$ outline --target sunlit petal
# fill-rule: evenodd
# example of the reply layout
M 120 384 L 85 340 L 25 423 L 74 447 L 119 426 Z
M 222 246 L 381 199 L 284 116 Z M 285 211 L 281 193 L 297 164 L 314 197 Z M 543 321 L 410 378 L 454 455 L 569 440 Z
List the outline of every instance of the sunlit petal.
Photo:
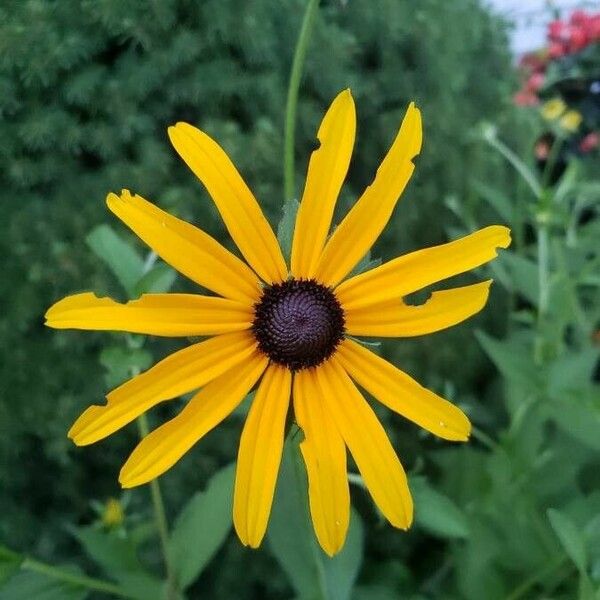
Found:
M 267 369 L 259 386 L 246 420 L 240 442 L 236 472 L 233 513 L 235 529 L 242 543 L 255 548 L 260 545 L 266 530 L 274 494 L 281 459 L 284 440 L 284 430 L 291 392 L 291 372 L 286 368 L 271 364 Z
M 253 310 L 249 304 L 222 298 L 188 294 L 148 294 L 127 303 L 118 303 L 107 297 L 100 298 L 92 293 L 84 293 L 66 297 L 52 306 L 46 313 L 47 326 L 59 329 L 108 330 L 174 337 L 179 336 L 212 335 L 244 330 L 251 326 L 253 318 Z
M 438 436 L 451 441 L 466 441 L 470 435 L 471 425 L 468 418 L 459 408 L 423 387 L 406 374 L 387 361 L 355 342 L 347 339 L 339 346 L 336 358 L 352 378 L 362 387 L 390 409 Z
M 278 243 L 274 233 L 252 193 L 223 149 L 208 135 L 189 124 L 180 122 L 168 129 L 170 139 L 176 151 L 205 186 L 216 205 L 230 234 L 244 257 L 257 273 L 268 283 L 279 282 L 287 278 L 287 269 Z
M 315 269 L 329 231 L 336 201 L 346 175 L 352 152 L 356 128 L 356 119 L 354 103 L 349 89 L 340 93 L 335 99 L 323 119 L 317 135 L 320 145 L 312 154 L 309 164 L 304 191 L 297 215 L 294 233 L 291 258 L 291 271 L 294 276 L 300 278 L 309 278 L 314 276 Z
M 333 556 L 343 547 L 348 529 L 350 513 L 350 500 L 346 464 L 346 447 L 328 411 L 323 395 L 331 391 L 330 388 L 320 389 L 317 385 L 315 371 L 310 369 L 297 372 L 294 379 L 294 408 L 296 419 L 304 434 L 300 447 L 307 469 L 309 488 L 309 502 L 311 515 L 316 535 L 322 548 L 329 556 Z
M 129 191 L 123 190 L 120 196 L 109 194 L 107 198 L 107 206 L 118 217 L 140 238 L 168 263 L 184 275 L 204 287 L 225 297 L 253 304 L 260 296 L 260 287 L 258 278 L 247 265 L 207 234 L 192 225 L 169 214 L 137 195 L 132 196 Z
M 344 278 L 368 251 L 385 227 L 401 194 L 409 181 L 414 169 L 413 158 L 420 153 L 422 138 L 421 112 L 411 103 L 408 108 L 397 136 L 378 169 L 374 180 L 335 230 L 327 243 L 318 263 L 315 274 L 317 279 L 327 285 L 334 286 Z
M 172 399 L 201 387 L 227 371 L 249 359 L 256 351 L 256 341 L 247 331 L 221 335 L 188 347 L 169 356 L 148 370 L 127 381 L 107 395 L 107 404 L 100 406 L 94 405 L 85 410 L 73 425 L 68 435 L 78 445 L 87 445 L 102 439 L 119 429 L 162 401 Z
M 509 229 L 503 226 L 490 226 L 451 242 L 420 250 L 401 256 L 373 269 L 358 275 L 342 283 L 336 290 L 336 295 L 347 311 L 399 298 L 437 282 L 477 267 L 497 257 L 497 248 L 507 248 L 511 240 Z
M 317 384 L 328 410 L 353 457 L 368 489 L 378 507 L 391 524 L 406 530 L 412 523 L 413 505 L 404 470 L 381 424 L 372 410 L 338 361 L 335 356 L 316 369 Z
M 407 337 L 423 335 L 439 331 L 457 324 L 477 313 L 484 307 L 488 299 L 491 279 L 482 283 L 440 291 L 433 292 L 431 296 L 424 304 L 415 306 L 406 304 L 401 300 L 395 299 L 361 308 L 345 310 L 346 332 L 351 335 L 382 337 Z
M 123 487 L 128 488 L 146 483 L 159 476 L 169 469 L 198 441 L 232 412 L 255 384 L 267 366 L 268 359 L 257 351 L 250 359 L 228 371 L 205 386 L 187 405 L 180 414 L 146 436 L 137 446 L 121 470 L 119 480 Z

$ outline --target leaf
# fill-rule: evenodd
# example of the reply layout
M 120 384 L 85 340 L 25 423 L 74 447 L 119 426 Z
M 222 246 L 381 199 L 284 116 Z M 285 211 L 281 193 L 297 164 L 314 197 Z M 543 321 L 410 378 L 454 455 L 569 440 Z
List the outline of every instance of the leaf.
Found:
M 587 567 L 588 561 L 587 553 L 584 540 L 582 533 L 571 519 L 564 514 L 555 509 L 548 509 L 547 514 L 551 525 L 565 551 L 577 567 L 580 573 L 584 573 Z
M 164 293 L 170 290 L 177 276 L 176 271 L 168 265 L 164 263 L 158 263 L 153 267 L 138 280 L 135 286 L 135 296 L 137 297 L 146 293 Z
M 17 553 L 0 544 L 0 587 L 5 582 L 19 569 L 24 557 Z
M 283 214 L 277 228 L 277 237 L 283 254 L 287 261 L 290 262 L 293 234 L 296 216 L 299 206 L 298 200 L 293 198 L 286 201 L 283 206 Z
M 347 278 L 349 278 L 367 271 L 372 269 L 382 264 L 381 258 L 371 259 L 371 252 L 369 251 L 359 262 L 350 273 Z
M 0 590 L 0 600 L 83 600 L 88 596 L 89 591 L 79 586 L 53 579 L 38 573 L 27 571 L 20 571 L 9 580 Z M 69 568 L 74 572 L 79 572 L 75 568 Z
M 479 330 L 474 333 L 486 353 L 504 377 L 516 383 L 525 389 L 536 391 L 540 390 L 539 372 L 531 357 L 531 348 L 519 340 L 513 339 L 497 340 Z
M 142 567 L 137 558 L 135 546 L 126 538 L 118 536 L 115 532 L 105 531 L 89 526 L 78 528 L 70 528 L 71 533 L 80 543 L 88 556 L 101 567 L 106 574 L 112 577 L 118 578 L 118 573 L 122 571 L 141 571 Z
M 510 279 L 511 290 L 512 289 L 518 292 L 533 305 L 537 307 L 539 300 L 538 267 L 534 262 L 520 255 L 513 252 L 502 252 L 498 258 L 498 262 L 507 269 Z
M 600 352 L 598 348 L 588 348 L 579 352 L 571 352 L 559 358 L 552 363 L 548 369 L 548 388 L 552 395 L 560 398 L 564 392 L 580 389 L 590 384 Z
M 600 414 L 597 407 L 591 404 L 588 405 L 583 402 L 584 398 L 578 397 L 571 398 L 567 401 L 561 401 L 555 400 L 546 404 L 545 408 L 558 427 L 584 444 L 596 451 L 600 451 Z
M 108 387 L 113 387 L 130 378 L 133 372 L 140 372 L 146 370 L 152 363 L 152 354 L 146 350 L 139 348 L 131 348 L 119 346 L 111 346 L 103 350 L 100 355 L 100 362 L 108 372 L 106 375 L 106 382 Z
M 232 499 L 235 465 L 231 464 L 218 471 L 209 481 L 205 491 L 196 493 L 189 501 L 177 517 L 170 539 L 170 551 L 178 583 L 182 589 L 188 587 L 198 576 L 226 539 L 232 525 Z
M 415 507 L 415 523 L 433 534 L 443 538 L 467 538 L 469 534 L 468 520 L 463 511 L 448 497 L 432 488 L 424 477 L 411 477 L 410 482 L 410 488 L 413 495 Z
M 130 298 L 135 298 L 135 287 L 143 273 L 144 261 L 137 251 L 129 244 L 120 238 L 109 225 L 104 224 L 96 227 L 89 233 L 86 239 L 87 244 L 98 257 L 102 259 L 119 281 Z
M 309 515 L 307 479 L 297 441 L 291 433 L 285 445 L 275 498 L 267 534 L 270 549 L 288 576 L 293 587 L 301 600 L 348 600 L 351 596 L 352 589 L 362 561 L 363 547 L 363 528 L 359 515 L 353 511 L 348 535 L 343 550 L 331 559 L 323 552 L 317 542 Z

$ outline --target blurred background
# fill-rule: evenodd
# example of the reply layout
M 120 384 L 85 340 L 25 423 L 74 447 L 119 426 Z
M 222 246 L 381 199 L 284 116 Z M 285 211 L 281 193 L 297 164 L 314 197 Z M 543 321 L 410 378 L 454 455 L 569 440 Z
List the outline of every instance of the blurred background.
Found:
M 432 438 L 388 411 L 378 412 L 408 472 L 416 502 L 416 525 L 406 534 L 385 525 L 361 486 L 353 486 L 354 552 L 339 568 L 345 581 L 315 593 L 299 573 L 306 555 L 290 561 L 279 540 L 294 533 L 274 532 L 257 552 L 244 549 L 226 523 L 187 582 L 187 598 L 469 599 L 600 598 L 600 404 L 598 357 L 600 346 L 600 217 L 600 7 L 597 2 L 481 2 L 477 0 L 322 0 L 309 48 L 299 99 L 296 153 L 298 194 L 322 114 L 338 91 L 350 86 L 357 105 L 358 132 L 350 173 L 336 212 L 337 222 L 370 182 L 411 99 L 423 110 L 424 144 L 414 177 L 372 255 L 386 260 L 403 252 L 447 241 L 491 223 L 507 224 L 513 231 L 513 248 L 476 278 L 496 278 L 487 309 L 467 323 L 431 336 L 382 344 L 380 352 L 425 385 L 462 406 L 476 426 L 471 443 L 458 446 Z M 25 569 L 24 557 L 130 586 L 132 597 L 161 597 L 149 574 L 159 575 L 161 566 L 146 487 L 122 494 L 117 472 L 139 437 L 133 426 L 93 446 L 77 449 L 65 434 L 84 407 L 97 402 L 133 368 L 144 368 L 181 346 L 181 341 L 44 329 L 42 316 L 49 305 L 67 294 L 88 290 L 125 300 L 115 252 L 146 258 L 147 249 L 107 213 L 104 202 L 107 192 L 128 188 L 205 229 L 233 250 L 219 217 L 205 192 L 168 144 L 165 128 L 176 121 L 192 122 L 220 141 L 253 190 L 275 228 L 283 215 L 283 124 L 289 71 L 305 4 L 303 0 L 143 0 L 4 0 L 0 5 L 0 191 L 2 198 L 0 299 L 0 599 L 110 598 Z M 169 521 L 235 457 L 243 418 L 242 410 L 201 441 L 161 482 Z M 193 285 L 159 265 L 146 288 L 192 291 Z M 177 401 L 152 411 L 152 426 L 179 411 Z M 202 536 L 186 540 L 190 554 L 203 545 Z M 146 574 L 145 587 L 131 583 L 133 572 Z

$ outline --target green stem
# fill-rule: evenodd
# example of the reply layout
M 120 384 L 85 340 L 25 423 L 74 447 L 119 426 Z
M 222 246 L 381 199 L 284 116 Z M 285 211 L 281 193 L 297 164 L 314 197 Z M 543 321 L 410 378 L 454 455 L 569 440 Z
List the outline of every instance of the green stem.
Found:
M 169 547 L 169 535 L 168 526 L 164 504 L 158 480 L 155 479 L 150 482 L 150 486 L 153 508 L 155 520 L 159 535 L 166 574 L 167 583 L 166 590 L 166 596 L 167 600 L 175 600 L 178 596 L 176 579 L 171 563 Z M 146 414 L 142 414 L 137 420 L 140 437 L 143 438 L 147 436 L 149 432 L 149 428 Z
M 471 433 L 472 437 L 481 443 L 489 449 L 489 450 L 494 451 L 498 449 L 498 444 L 487 434 L 483 431 L 477 427 L 472 425 Z
M 484 136 L 484 139 L 504 157 L 522 177 L 529 187 L 536 198 L 539 199 L 542 193 L 542 187 L 533 173 L 521 159 L 507 146 L 492 134 Z
M 535 362 L 540 365 L 543 361 L 543 334 L 542 329 L 548 308 L 549 300 L 549 229 L 548 225 L 545 221 L 538 223 L 537 239 L 538 253 L 537 259 L 538 267 L 538 285 L 539 289 L 538 312 L 537 318 L 538 324 L 538 338 L 535 347 Z
M 78 574 L 65 571 L 61 569 L 30 558 L 25 558 L 21 565 L 21 569 L 41 574 L 47 577 L 61 581 L 76 586 L 112 595 L 117 597 L 129 599 L 134 599 L 135 597 L 118 586 L 110 582 Z
M 294 160 L 295 131 L 298 96 L 303 67 L 311 31 L 314 23 L 318 8 L 319 0 L 308 0 L 294 54 L 288 89 L 286 106 L 284 140 L 284 192 L 285 200 L 289 200 L 295 197 L 295 188 L 294 177 L 295 171 Z

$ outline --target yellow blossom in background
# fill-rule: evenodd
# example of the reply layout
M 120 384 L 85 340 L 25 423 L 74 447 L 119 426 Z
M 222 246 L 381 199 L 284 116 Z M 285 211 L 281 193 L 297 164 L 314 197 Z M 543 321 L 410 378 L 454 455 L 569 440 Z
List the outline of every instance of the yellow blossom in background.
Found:
M 109 498 L 103 507 L 103 511 L 101 517 L 102 523 L 108 528 L 114 528 L 120 526 L 124 520 L 124 512 L 123 507 L 120 501 L 114 498 Z
M 582 114 L 575 110 L 569 110 L 562 116 L 559 122 L 560 126 L 564 129 L 570 132 L 575 132 L 579 127 L 583 119 Z
M 290 265 L 286 264 L 275 235 L 253 195 L 222 148 L 205 133 L 183 122 L 168 129 L 172 145 L 208 190 L 245 262 L 200 230 L 128 191 L 107 196 L 108 207 L 164 260 L 193 281 L 218 295 L 182 294 L 148 294 L 124 304 L 86 292 L 65 298 L 47 310 L 47 325 L 57 328 L 124 331 L 163 336 L 213 336 L 176 352 L 108 394 L 106 405 L 88 407 L 68 433 L 77 445 L 92 444 L 108 436 L 158 404 L 199 389 L 180 414 L 143 438 L 120 472 L 120 483 L 127 488 L 147 483 L 172 467 L 190 448 L 231 413 L 254 387 L 258 386 L 240 439 L 233 504 L 235 530 L 243 543 L 257 548 L 265 534 L 281 459 L 286 418 L 290 404 L 304 438 L 300 446 L 308 474 L 310 512 L 319 543 L 330 556 L 344 545 L 351 512 L 346 457 L 348 448 L 375 503 L 393 526 L 405 529 L 412 525 L 413 507 L 406 474 L 379 420 L 359 387 L 392 410 L 447 441 L 467 441 L 472 426 L 462 410 L 414 381 L 410 376 L 356 341 L 354 337 L 410 337 L 433 333 L 461 322 L 481 310 L 487 301 L 491 280 L 434 292 L 422 306 L 405 304 L 403 297 L 488 262 L 511 243 L 508 228 L 492 225 L 456 240 L 399 257 L 358 275 L 349 275 L 380 235 L 414 170 L 413 160 L 422 147 L 421 112 L 411 103 L 397 135 L 372 182 L 331 235 L 332 215 L 351 160 L 356 128 L 355 105 L 349 89 L 337 95 L 318 129 L 319 148 L 312 154 L 295 224 Z
M 543 104 L 540 110 L 542 115 L 544 119 L 549 120 L 555 120 L 563 114 L 567 107 L 563 100 L 559 98 L 553 98 Z

